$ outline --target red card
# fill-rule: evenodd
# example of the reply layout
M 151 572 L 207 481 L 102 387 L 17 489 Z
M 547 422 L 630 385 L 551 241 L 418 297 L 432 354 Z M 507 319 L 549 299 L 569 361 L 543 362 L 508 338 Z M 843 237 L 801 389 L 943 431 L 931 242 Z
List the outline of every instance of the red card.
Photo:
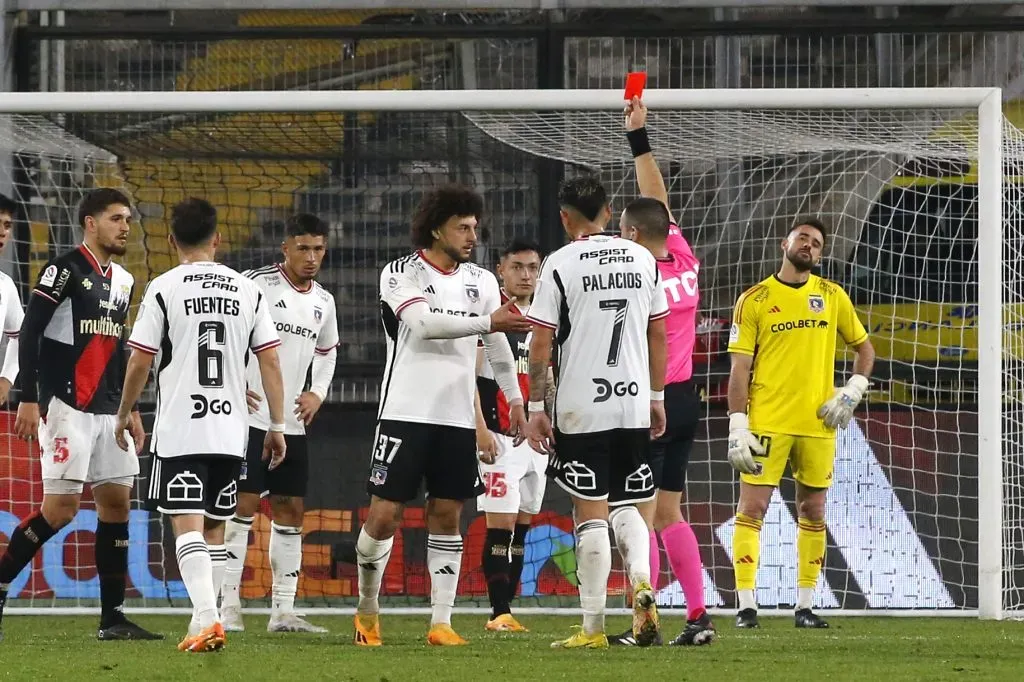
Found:
M 625 85 L 624 100 L 631 101 L 633 97 L 641 97 L 646 84 L 647 76 L 646 72 L 630 72 L 627 76 Z

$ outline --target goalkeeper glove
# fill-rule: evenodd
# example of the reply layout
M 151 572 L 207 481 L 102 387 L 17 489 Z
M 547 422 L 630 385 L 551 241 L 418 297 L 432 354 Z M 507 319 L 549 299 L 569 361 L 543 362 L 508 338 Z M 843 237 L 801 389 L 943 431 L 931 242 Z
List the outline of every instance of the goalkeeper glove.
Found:
M 765 455 L 765 449 L 754 434 L 749 429 L 748 416 L 744 413 L 737 412 L 730 415 L 728 458 L 730 463 L 734 469 L 742 473 L 757 475 L 761 473 L 762 467 L 760 463 L 755 462 L 752 451 L 760 455 Z
M 843 388 L 837 389 L 831 398 L 818 408 L 817 415 L 823 421 L 825 425 L 831 428 L 846 428 L 851 420 L 854 410 L 862 399 L 869 386 L 868 380 L 865 376 L 854 374 Z

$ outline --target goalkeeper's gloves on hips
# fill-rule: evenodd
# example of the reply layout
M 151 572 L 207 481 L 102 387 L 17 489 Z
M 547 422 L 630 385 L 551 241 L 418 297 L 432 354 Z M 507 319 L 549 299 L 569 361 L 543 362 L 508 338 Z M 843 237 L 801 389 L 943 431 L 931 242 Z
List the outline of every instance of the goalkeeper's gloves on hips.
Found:
M 764 455 L 765 449 L 758 439 L 749 429 L 748 416 L 744 413 L 737 412 L 730 415 L 728 450 L 728 459 L 733 468 L 742 473 L 757 475 L 761 473 L 762 465 L 754 461 L 753 454 Z
M 831 398 L 817 409 L 817 415 L 829 428 L 846 428 L 851 420 L 855 409 L 861 401 L 869 386 L 868 380 L 865 376 L 854 374 L 844 387 L 836 390 Z

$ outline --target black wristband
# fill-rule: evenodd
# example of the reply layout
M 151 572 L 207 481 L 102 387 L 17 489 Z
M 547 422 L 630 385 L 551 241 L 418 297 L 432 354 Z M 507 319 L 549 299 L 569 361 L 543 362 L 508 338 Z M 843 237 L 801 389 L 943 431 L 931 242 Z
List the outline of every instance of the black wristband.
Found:
M 626 136 L 630 146 L 633 158 L 652 152 L 647 132 L 645 126 L 635 130 L 627 131 Z

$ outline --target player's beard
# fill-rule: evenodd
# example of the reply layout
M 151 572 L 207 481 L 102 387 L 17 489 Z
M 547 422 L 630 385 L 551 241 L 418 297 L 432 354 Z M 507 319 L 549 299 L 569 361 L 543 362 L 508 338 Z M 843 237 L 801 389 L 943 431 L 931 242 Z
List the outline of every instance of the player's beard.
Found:
M 468 255 L 464 255 L 460 249 L 457 249 L 449 245 L 444 245 L 442 249 L 447 256 L 451 258 L 454 263 L 462 263 L 469 262 L 472 256 L 472 252 Z
M 111 256 L 124 256 L 127 251 L 127 244 L 123 245 L 115 241 L 102 246 Z
M 814 265 L 813 257 L 809 255 L 805 256 L 798 251 L 791 252 L 786 252 L 786 258 L 798 272 L 807 272 L 813 269 Z

